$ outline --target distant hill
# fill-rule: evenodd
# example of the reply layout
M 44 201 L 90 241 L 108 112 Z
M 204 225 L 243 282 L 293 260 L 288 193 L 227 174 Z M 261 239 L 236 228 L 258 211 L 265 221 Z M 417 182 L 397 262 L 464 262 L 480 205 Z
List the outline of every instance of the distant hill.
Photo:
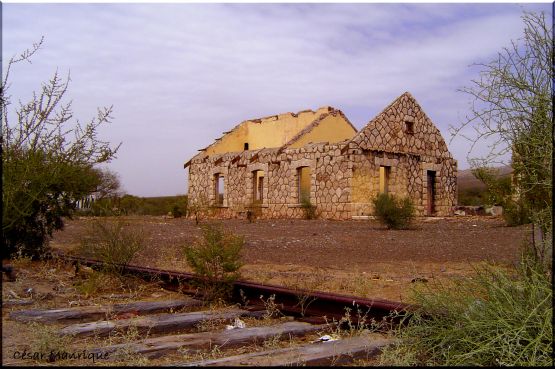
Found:
M 485 190 L 485 185 L 472 174 L 471 169 L 466 169 L 464 170 L 459 170 L 457 175 L 457 179 L 458 187 L 459 191 L 463 191 L 469 189 L 474 189 Z M 501 167 L 494 168 L 499 170 L 502 177 L 508 176 L 512 171 L 512 167 L 508 166 Z

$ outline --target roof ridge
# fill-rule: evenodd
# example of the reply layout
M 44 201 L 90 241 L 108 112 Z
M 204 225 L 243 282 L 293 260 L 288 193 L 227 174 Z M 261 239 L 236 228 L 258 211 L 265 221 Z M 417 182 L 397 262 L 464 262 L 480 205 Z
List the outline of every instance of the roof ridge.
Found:
M 283 116 L 288 114 L 297 117 L 302 113 L 306 113 L 308 112 L 316 114 L 320 109 L 324 108 L 328 108 L 328 112 L 329 111 L 337 110 L 333 107 L 325 105 L 315 110 L 309 109 L 301 110 L 295 113 L 293 112 L 287 112 L 269 115 L 264 117 L 249 119 L 242 121 L 240 124 L 251 121 L 252 122 L 260 121 L 274 117 L 278 117 Z

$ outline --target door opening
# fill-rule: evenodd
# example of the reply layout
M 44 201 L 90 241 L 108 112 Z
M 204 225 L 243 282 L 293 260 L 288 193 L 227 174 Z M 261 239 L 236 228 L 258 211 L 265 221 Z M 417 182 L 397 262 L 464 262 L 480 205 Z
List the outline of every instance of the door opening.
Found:
M 435 188 L 436 176 L 436 172 L 434 171 L 427 171 L 427 215 L 430 216 L 434 216 L 435 214 L 435 198 L 436 192 Z

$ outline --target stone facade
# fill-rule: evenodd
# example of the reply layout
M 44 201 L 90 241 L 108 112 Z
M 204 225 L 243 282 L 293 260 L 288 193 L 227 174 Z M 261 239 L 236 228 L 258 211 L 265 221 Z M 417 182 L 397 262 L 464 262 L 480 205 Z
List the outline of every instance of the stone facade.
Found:
M 409 93 L 404 93 L 372 120 L 352 138 L 336 143 L 309 143 L 299 148 L 283 147 L 208 155 L 204 152 L 199 153 L 186 164 L 189 168 L 189 198 L 192 203 L 204 198 L 208 205 L 214 205 L 214 216 L 225 218 L 241 216 L 254 203 L 255 171 L 263 170 L 264 176 L 261 180 L 262 200 L 257 206 L 260 216 L 266 218 L 302 218 L 303 214 L 299 196 L 299 168 L 310 167 L 310 202 L 317 207 L 317 213 L 323 219 L 349 219 L 358 215 L 371 215 L 373 211 L 371 201 L 380 191 L 380 186 L 387 186 L 387 192 L 399 196 L 410 196 L 419 215 L 452 216 L 457 198 L 456 178 L 457 164 L 450 154 L 441 134 Z M 218 203 L 216 196 L 217 176 L 224 176 L 223 202 Z

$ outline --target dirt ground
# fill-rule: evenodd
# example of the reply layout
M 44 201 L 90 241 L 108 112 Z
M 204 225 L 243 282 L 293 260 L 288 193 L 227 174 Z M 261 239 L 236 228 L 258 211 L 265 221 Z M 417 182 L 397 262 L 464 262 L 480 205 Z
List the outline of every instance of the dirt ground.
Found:
M 410 302 L 410 292 L 415 277 L 429 281 L 451 278 L 472 273 L 476 265 L 486 261 L 502 265 L 508 265 L 517 262 L 521 247 L 529 232 L 528 226 L 506 227 L 501 218 L 467 216 L 447 218 L 421 218 L 408 230 L 388 230 L 375 220 L 340 221 L 320 220 L 260 220 L 250 223 L 245 220 L 230 220 L 220 221 L 225 229 L 244 236 L 242 279 L 272 284 L 326 291 L 332 291 L 359 296 Z M 134 260 L 132 264 L 190 272 L 180 247 L 194 242 L 202 232 L 193 220 L 149 216 L 131 217 L 123 218 L 129 226 L 147 233 L 148 245 Z M 53 247 L 69 252 L 76 247 L 95 219 L 83 217 L 67 222 L 64 230 L 56 233 L 52 242 Z
M 490 217 L 462 217 L 458 218 L 420 218 L 410 230 L 388 230 L 375 221 L 275 220 L 258 220 L 251 224 L 244 220 L 229 220 L 221 222 L 226 229 L 244 236 L 242 279 L 297 288 L 336 292 L 358 296 L 410 302 L 411 290 L 423 282 L 412 282 L 417 278 L 431 285 L 436 281 L 448 280 L 473 273 L 473 268 L 486 260 L 502 266 L 517 262 L 522 243 L 529 233 L 529 227 L 506 227 L 501 219 Z M 126 279 L 124 283 L 118 279 L 98 273 L 81 279 L 77 278 L 73 266 L 56 261 L 33 262 L 23 258 L 12 263 L 20 273 L 16 282 L 4 282 L 2 286 L 3 310 L 2 347 L 3 365 L 46 364 L 35 360 L 16 359 L 14 354 L 25 350 L 44 351 L 70 347 L 74 350 L 96 346 L 105 341 L 86 340 L 75 342 L 70 346 L 45 326 L 20 323 L 7 318 L 10 311 L 28 308 L 47 308 L 91 305 L 142 300 L 177 299 L 178 293 L 163 290 L 155 283 L 146 283 L 138 278 Z M 133 260 L 132 264 L 191 272 L 186 263 L 180 247 L 194 242 L 202 231 L 192 220 L 145 216 L 121 218 L 129 227 L 146 233 L 147 247 Z M 65 230 L 56 233 L 52 242 L 52 247 L 73 254 L 96 218 L 79 218 L 67 222 Z M 33 299 L 32 306 L 10 306 L 5 304 L 9 299 Z M 175 355 L 162 360 L 150 361 L 147 365 L 167 365 Z M 140 358 L 130 358 L 125 365 L 146 365 Z M 87 365 L 92 363 L 68 361 L 53 364 L 58 365 Z M 116 337 L 113 343 L 124 342 L 138 337 Z

